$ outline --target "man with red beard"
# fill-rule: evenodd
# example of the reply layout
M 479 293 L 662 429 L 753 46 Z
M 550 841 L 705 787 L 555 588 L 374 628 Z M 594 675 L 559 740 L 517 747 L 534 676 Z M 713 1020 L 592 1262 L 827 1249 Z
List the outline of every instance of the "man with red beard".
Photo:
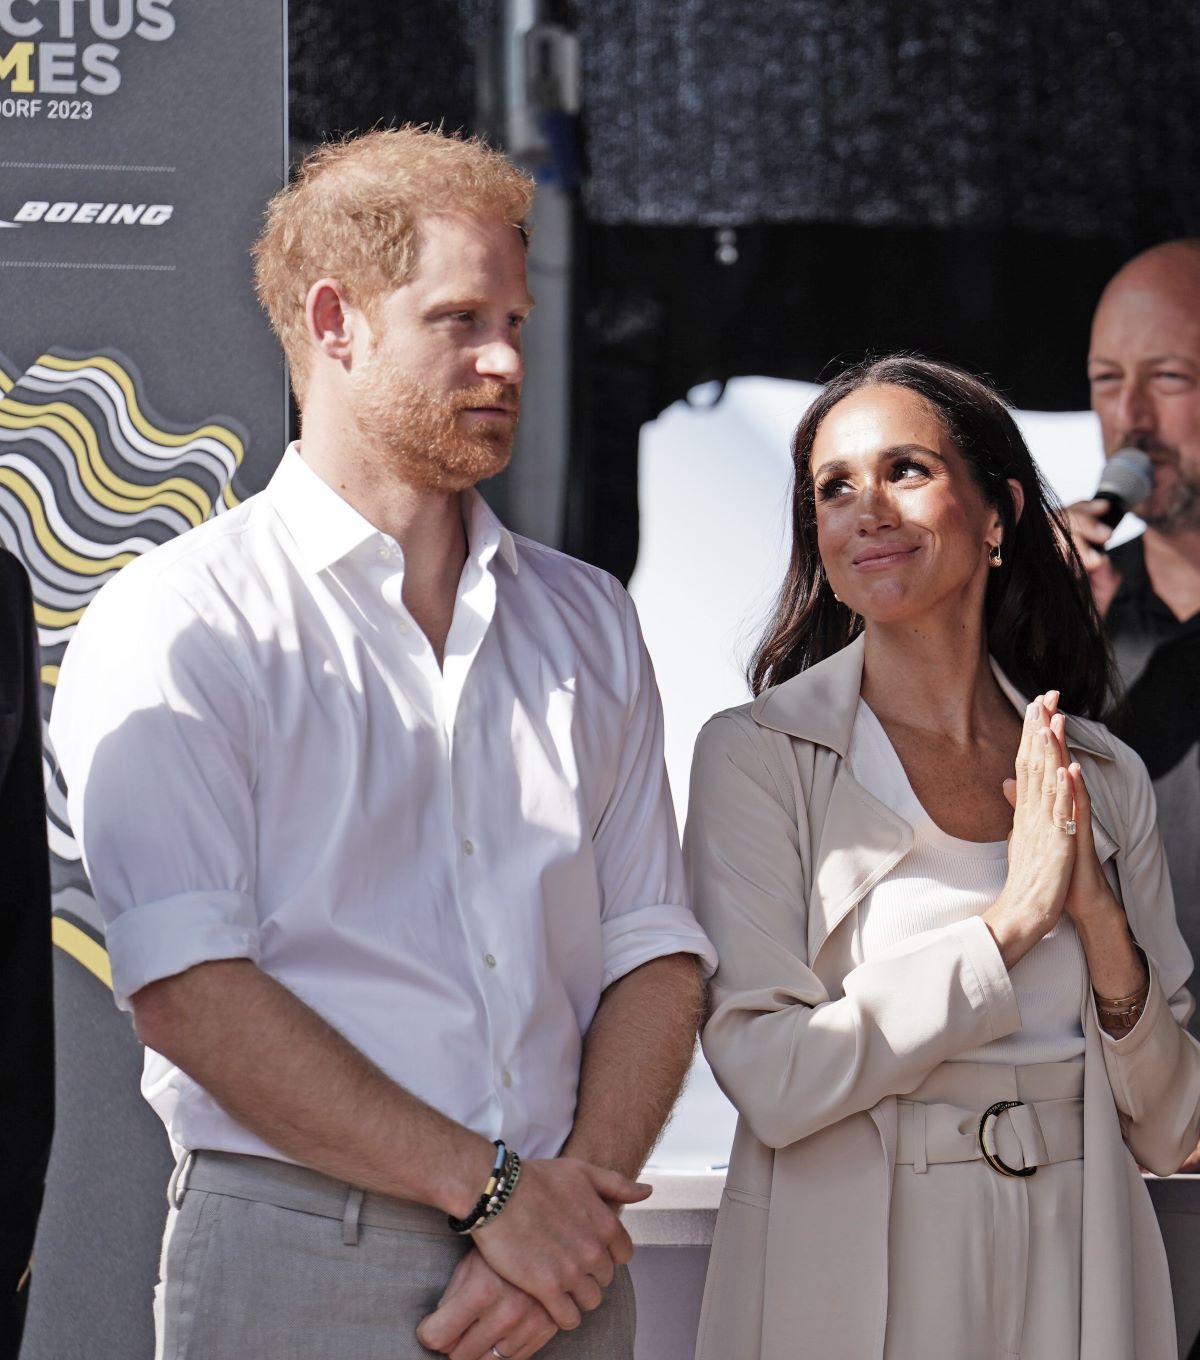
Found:
M 1094 317 L 1088 363 L 1093 408 L 1099 417 L 1106 456 L 1133 445 L 1153 460 L 1153 487 L 1147 500 L 1134 509 L 1147 525 L 1144 534 L 1107 552 L 1104 547 L 1113 531 L 1098 520 L 1106 503 L 1092 500 L 1069 507 L 1070 522 L 1117 660 L 1126 694 L 1113 726 L 1143 758 L 1155 783 L 1159 819 L 1169 863 L 1180 927 L 1195 959 L 1200 956 L 1200 241 L 1178 240 L 1154 247 L 1125 264 L 1104 290 Z M 1192 1032 L 1200 1035 L 1200 1017 L 1192 1016 Z
M 148 1047 L 143 1091 L 165 1120 L 177 1157 L 156 1307 L 160 1357 L 394 1360 L 442 1352 L 461 1360 L 632 1357 L 631 1243 L 616 1211 L 648 1193 L 633 1178 L 662 1127 L 692 1054 L 703 967 L 716 963 L 684 900 L 655 683 L 629 598 L 606 574 L 507 532 L 473 488 L 508 462 L 522 393 L 521 329 L 529 313 L 524 226 L 533 187 L 507 160 L 476 143 L 408 128 L 319 148 L 272 204 L 256 252 L 259 294 L 288 355 L 302 431 L 262 495 L 134 563 L 100 593 L 77 632 L 60 676 L 52 734 L 70 789 L 72 820 L 106 925 L 115 992 Z

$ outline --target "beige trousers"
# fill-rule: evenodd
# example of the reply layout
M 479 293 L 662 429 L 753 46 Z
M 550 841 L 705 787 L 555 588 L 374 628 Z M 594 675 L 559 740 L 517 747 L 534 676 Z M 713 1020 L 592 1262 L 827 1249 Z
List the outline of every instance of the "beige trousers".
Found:
M 172 1182 L 159 1285 L 155 1293 L 156 1360 L 429 1360 L 432 1354 L 415 1340 L 416 1325 L 434 1308 L 452 1272 L 471 1244 L 449 1230 L 445 1215 L 428 1208 L 361 1191 L 307 1169 L 256 1157 L 202 1151 L 183 1161 Z M 622 1266 L 600 1305 L 575 1331 L 559 1333 L 539 1354 L 539 1360 L 632 1360 L 635 1316 L 632 1282 Z
M 885 1360 L 1002 1360 L 1069 1360 L 1080 1355 L 1082 1192 L 1082 1064 L 1067 1063 L 1017 1067 L 975 1063 L 946 1063 L 898 1104 L 898 1154 L 891 1200 L 888 1305 Z M 980 1149 L 980 1117 L 995 1101 L 1024 1102 L 987 1119 L 983 1145 L 1010 1168 L 1037 1167 L 1033 1176 L 1006 1176 L 989 1166 Z

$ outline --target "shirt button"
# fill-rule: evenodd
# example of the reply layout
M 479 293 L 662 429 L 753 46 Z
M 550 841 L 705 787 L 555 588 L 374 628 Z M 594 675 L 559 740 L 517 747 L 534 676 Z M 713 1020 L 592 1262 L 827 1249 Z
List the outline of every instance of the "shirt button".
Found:
M 397 621 L 397 631 L 401 634 L 406 634 L 409 630 L 409 625 L 405 620 L 401 619 Z
M 475 848 L 473 842 L 469 839 L 464 839 L 462 845 L 463 850 L 465 854 L 470 855 L 474 854 Z
M 501 1078 L 503 1086 L 507 1088 L 511 1087 L 513 1083 L 513 1079 L 511 1074 L 506 1068 L 502 1073 Z
M 495 968 L 497 962 L 494 956 L 490 953 L 485 953 L 483 956 L 483 960 L 489 968 Z
M 377 555 L 380 560 L 390 560 L 392 554 L 390 549 L 385 546 L 380 546 L 377 550 Z

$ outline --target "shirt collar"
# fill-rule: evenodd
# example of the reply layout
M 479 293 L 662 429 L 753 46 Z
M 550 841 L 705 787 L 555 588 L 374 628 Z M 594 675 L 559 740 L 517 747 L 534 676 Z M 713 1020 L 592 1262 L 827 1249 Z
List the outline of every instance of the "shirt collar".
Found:
M 307 567 L 314 572 L 323 571 L 381 532 L 330 486 L 302 459 L 297 442 L 289 445 L 267 487 L 267 496 L 297 545 Z M 515 575 L 519 564 L 513 535 L 504 527 L 478 491 L 473 488 L 464 493 L 463 508 L 469 555 L 484 568 L 497 553 Z
M 472 487 L 464 493 L 463 510 L 468 542 L 468 554 L 485 567 L 493 555 L 499 555 L 514 575 L 518 573 L 518 557 L 514 536 L 502 523 L 476 488 Z
M 762 726 L 831 748 L 846 759 L 860 694 L 866 639 L 861 633 L 844 648 L 787 681 L 763 692 L 750 706 L 751 717 Z M 1100 724 L 1067 716 L 1067 737 L 1069 746 L 1095 756 L 1111 758 L 1114 753 Z M 990 664 L 998 683 L 1016 710 L 1021 713 L 1029 702 L 1010 682 L 993 658 Z

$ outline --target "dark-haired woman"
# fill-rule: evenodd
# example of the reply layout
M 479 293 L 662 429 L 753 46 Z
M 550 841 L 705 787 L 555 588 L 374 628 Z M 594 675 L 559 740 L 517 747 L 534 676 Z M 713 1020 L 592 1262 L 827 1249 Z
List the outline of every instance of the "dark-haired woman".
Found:
M 845 373 L 819 396 L 796 432 L 792 564 L 771 626 L 751 670 L 756 701 L 710 721 L 696 746 L 686 849 L 696 912 L 721 953 L 704 1051 L 741 1114 L 711 1259 L 697 1360 L 993 1360 L 1168 1360 L 1177 1347 L 1164 1250 L 1138 1164 L 1169 1174 L 1196 1144 L 1200 1117 L 1200 1049 L 1181 1026 L 1193 1003 L 1183 985 L 1192 967 L 1177 928 L 1148 779 L 1138 759 L 1099 724 L 1110 686 L 1107 657 L 1079 563 L 1006 407 L 990 389 L 955 368 L 895 357 Z

